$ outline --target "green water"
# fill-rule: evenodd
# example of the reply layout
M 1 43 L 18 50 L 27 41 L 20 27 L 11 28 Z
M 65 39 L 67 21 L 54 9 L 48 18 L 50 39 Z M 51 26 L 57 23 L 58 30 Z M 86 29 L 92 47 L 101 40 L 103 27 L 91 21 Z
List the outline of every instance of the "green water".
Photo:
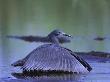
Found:
M 9 65 L 13 62 L 24 57 L 29 53 L 35 48 L 40 45 L 40 44 L 24 42 L 24 41 L 8 39 L 4 36 L 9 35 L 35 35 L 39 35 L 46 36 L 48 33 L 57 28 L 62 30 L 65 32 L 74 36 L 71 43 L 69 43 L 62 46 L 64 46 L 72 50 L 73 51 L 93 51 L 91 50 L 110 52 L 110 27 L 110 0 L 0 0 L 0 65 Z M 97 41 L 93 40 L 93 39 L 98 36 L 104 37 L 108 38 L 103 41 Z
M 110 2 L 109 0 L 0 0 L 0 35 L 1 37 L 7 35 L 45 35 L 49 33 L 51 31 L 56 28 L 58 28 L 74 36 L 74 41 L 68 46 L 74 50 L 81 51 L 93 50 L 102 51 L 109 51 L 109 40 L 108 40 L 101 42 L 97 42 L 92 39 L 95 37 L 100 36 L 109 38 L 110 26 Z M 2 47 L 3 47 L 7 46 L 10 50 L 10 46 L 13 46 L 15 44 L 11 45 L 10 44 L 10 42 L 16 42 L 14 41 L 10 41 L 2 38 L 0 44 L 1 42 Z M 78 38 L 78 37 L 84 37 L 79 39 Z
M 35 48 L 37 44 L 32 44 L 21 41 L 14 40 L 10 40 L 5 38 L 6 35 L 39 35 L 46 36 L 48 33 L 57 28 L 62 30 L 67 33 L 73 35 L 74 37 L 71 43 L 63 45 L 74 51 L 93 51 L 91 50 L 99 51 L 103 51 L 110 52 L 110 46 L 109 42 L 110 36 L 109 38 L 110 26 L 109 28 L 110 24 L 110 1 L 108 0 L 0 0 L 0 53 L 6 55 L 14 56 L 19 54 L 20 56 L 24 55 L 28 52 L 30 52 L 33 48 L 34 47 Z M 104 41 L 100 42 L 93 40 L 96 36 L 107 37 Z

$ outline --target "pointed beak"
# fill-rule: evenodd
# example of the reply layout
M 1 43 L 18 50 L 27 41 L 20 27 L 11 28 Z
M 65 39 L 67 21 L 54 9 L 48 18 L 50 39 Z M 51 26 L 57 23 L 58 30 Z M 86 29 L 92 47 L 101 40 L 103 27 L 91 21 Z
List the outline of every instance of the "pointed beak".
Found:
M 73 36 L 69 35 L 65 33 L 62 35 L 73 38 Z

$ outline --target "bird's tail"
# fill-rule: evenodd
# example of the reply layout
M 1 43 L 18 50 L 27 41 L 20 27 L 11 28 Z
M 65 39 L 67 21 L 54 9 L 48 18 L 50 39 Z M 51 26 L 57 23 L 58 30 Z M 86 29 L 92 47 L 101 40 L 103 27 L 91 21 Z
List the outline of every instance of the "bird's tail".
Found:
M 24 65 L 24 61 L 23 60 L 19 60 L 15 62 L 10 65 L 15 67 L 19 66 L 23 66 Z

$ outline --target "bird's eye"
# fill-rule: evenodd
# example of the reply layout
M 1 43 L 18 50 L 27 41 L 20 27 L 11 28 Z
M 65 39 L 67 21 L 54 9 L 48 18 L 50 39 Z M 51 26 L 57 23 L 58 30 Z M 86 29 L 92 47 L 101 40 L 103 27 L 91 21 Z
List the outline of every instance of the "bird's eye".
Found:
M 54 35 L 57 36 L 61 34 L 61 32 L 58 32 Z
M 58 32 L 58 34 L 61 34 L 61 32 Z
M 58 36 L 59 34 L 60 33 L 56 33 L 55 36 Z

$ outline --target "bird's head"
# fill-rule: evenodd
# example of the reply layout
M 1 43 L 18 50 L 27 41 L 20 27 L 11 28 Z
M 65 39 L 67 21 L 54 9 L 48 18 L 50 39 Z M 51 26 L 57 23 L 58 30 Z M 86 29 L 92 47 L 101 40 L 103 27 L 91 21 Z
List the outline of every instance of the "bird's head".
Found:
M 51 38 L 53 38 L 57 39 L 59 43 L 66 43 L 71 41 L 72 36 L 67 34 L 60 30 L 56 29 L 57 30 L 53 30 L 48 36 Z

